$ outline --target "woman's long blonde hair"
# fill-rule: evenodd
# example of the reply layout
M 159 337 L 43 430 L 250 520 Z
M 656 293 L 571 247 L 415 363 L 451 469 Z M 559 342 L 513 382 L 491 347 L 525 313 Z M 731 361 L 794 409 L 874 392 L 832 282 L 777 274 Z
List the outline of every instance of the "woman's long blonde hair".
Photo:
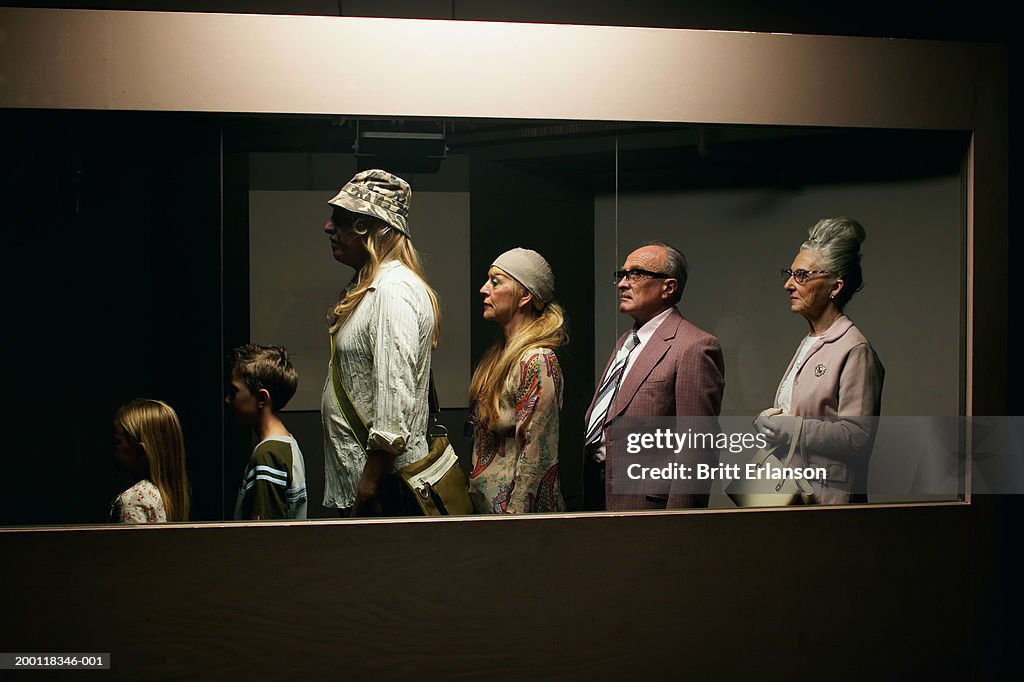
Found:
M 380 264 L 388 260 L 395 259 L 407 267 L 423 282 L 430 301 L 434 317 L 434 326 L 432 338 L 432 348 L 437 348 L 440 332 L 440 313 L 436 294 L 426 281 L 424 276 L 420 257 L 408 237 L 382 220 L 369 216 L 348 212 L 353 218 L 354 231 L 364 240 L 364 245 L 369 256 L 367 261 L 357 273 L 353 283 L 344 293 L 333 309 L 330 318 L 330 333 L 335 333 L 354 311 L 365 296 L 378 272 Z
M 506 340 L 503 333 L 486 352 L 474 371 L 470 386 L 470 405 L 475 404 L 475 420 L 486 428 L 499 420 L 499 401 L 502 390 L 511 390 L 520 359 L 527 351 L 538 348 L 555 349 L 568 343 L 568 334 L 565 328 L 565 318 L 563 309 L 557 302 L 551 301 L 538 313 L 534 307 L 529 308 L 535 314 L 531 321 L 518 328 L 514 336 Z M 527 290 L 516 280 L 512 279 L 514 297 L 518 300 Z
M 141 445 L 148 462 L 150 479 L 160 492 L 168 521 L 187 521 L 189 514 L 189 488 L 185 462 L 184 439 L 179 421 L 174 409 L 162 401 L 150 399 L 138 399 L 120 408 L 115 417 L 115 421 L 130 438 Z

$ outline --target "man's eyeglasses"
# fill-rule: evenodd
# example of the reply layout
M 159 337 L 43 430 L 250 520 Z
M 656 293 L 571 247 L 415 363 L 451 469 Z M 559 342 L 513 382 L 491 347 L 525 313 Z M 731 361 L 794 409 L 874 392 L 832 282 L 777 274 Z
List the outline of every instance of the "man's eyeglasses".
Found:
M 821 274 L 835 274 L 830 271 L 822 270 L 812 270 L 810 271 L 801 269 L 793 270 L 784 268 L 780 270 L 783 280 L 787 280 L 791 277 L 799 284 L 804 284 L 810 279 L 812 275 Z
M 613 273 L 614 279 L 614 284 L 617 284 L 625 277 L 630 284 L 634 284 L 645 278 L 654 278 L 663 279 L 672 278 L 672 275 L 634 268 L 630 270 L 618 270 Z

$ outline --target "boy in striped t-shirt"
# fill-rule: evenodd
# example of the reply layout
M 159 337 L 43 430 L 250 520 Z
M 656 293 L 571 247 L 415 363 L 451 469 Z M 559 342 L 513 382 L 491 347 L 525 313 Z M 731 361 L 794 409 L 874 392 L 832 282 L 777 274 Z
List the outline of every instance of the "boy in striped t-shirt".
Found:
M 306 519 L 307 500 L 303 457 L 295 438 L 288 432 L 279 416 L 279 412 L 294 395 L 298 382 L 298 376 L 283 347 L 247 344 L 232 351 L 232 373 L 225 400 L 240 423 L 252 427 L 259 440 L 245 469 L 234 512 L 235 520 Z

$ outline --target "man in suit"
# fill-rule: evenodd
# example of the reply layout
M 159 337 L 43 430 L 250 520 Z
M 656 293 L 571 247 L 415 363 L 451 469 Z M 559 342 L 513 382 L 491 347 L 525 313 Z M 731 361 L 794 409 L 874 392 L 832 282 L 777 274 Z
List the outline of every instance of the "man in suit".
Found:
M 613 466 L 616 456 L 622 457 L 625 451 L 624 434 L 612 428 L 617 420 L 627 417 L 659 417 L 680 416 L 713 418 L 699 423 L 717 423 L 724 387 L 724 362 L 718 339 L 686 320 L 677 309 L 687 278 L 686 258 L 678 249 L 660 242 L 648 242 L 630 254 L 616 275 L 620 311 L 634 318 L 633 327 L 620 337 L 603 373 L 586 417 L 586 467 L 591 481 L 604 479 L 604 508 L 611 510 L 707 507 L 710 481 L 674 480 L 667 493 L 662 488 L 624 494 L 623 482 L 616 483 L 615 476 L 624 477 L 625 471 Z M 708 449 L 684 454 L 688 461 L 716 462 L 717 452 Z M 601 507 L 588 502 L 588 508 Z

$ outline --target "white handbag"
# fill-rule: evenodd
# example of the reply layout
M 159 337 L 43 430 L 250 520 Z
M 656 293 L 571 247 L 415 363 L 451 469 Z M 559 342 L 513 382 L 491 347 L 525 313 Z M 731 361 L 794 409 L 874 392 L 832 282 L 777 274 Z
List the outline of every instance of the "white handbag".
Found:
M 813 490 L 809 481 L 803 478 L 788 477 L 784 478 L 771 478 L 767 475 L 770 469 L 780 470 L 790 466 L 798 447 L 802 450 L 802 433 L 803 419 L 796 416 L 796 425 L 789 442 L 789 448 L 784 460 L 779 460 L 777 454 L 784 446 L 780 444 L 760 449 L 744 469 L 742 477 L 732 480 L 724 491 L 738 507 L 765 507 L 786 506 L 807 503 L 811 501 Z M 751 472 L 755 472 L 754 476 L 746 475 Z M 763 474 L 758 478 L 757 473 Z

